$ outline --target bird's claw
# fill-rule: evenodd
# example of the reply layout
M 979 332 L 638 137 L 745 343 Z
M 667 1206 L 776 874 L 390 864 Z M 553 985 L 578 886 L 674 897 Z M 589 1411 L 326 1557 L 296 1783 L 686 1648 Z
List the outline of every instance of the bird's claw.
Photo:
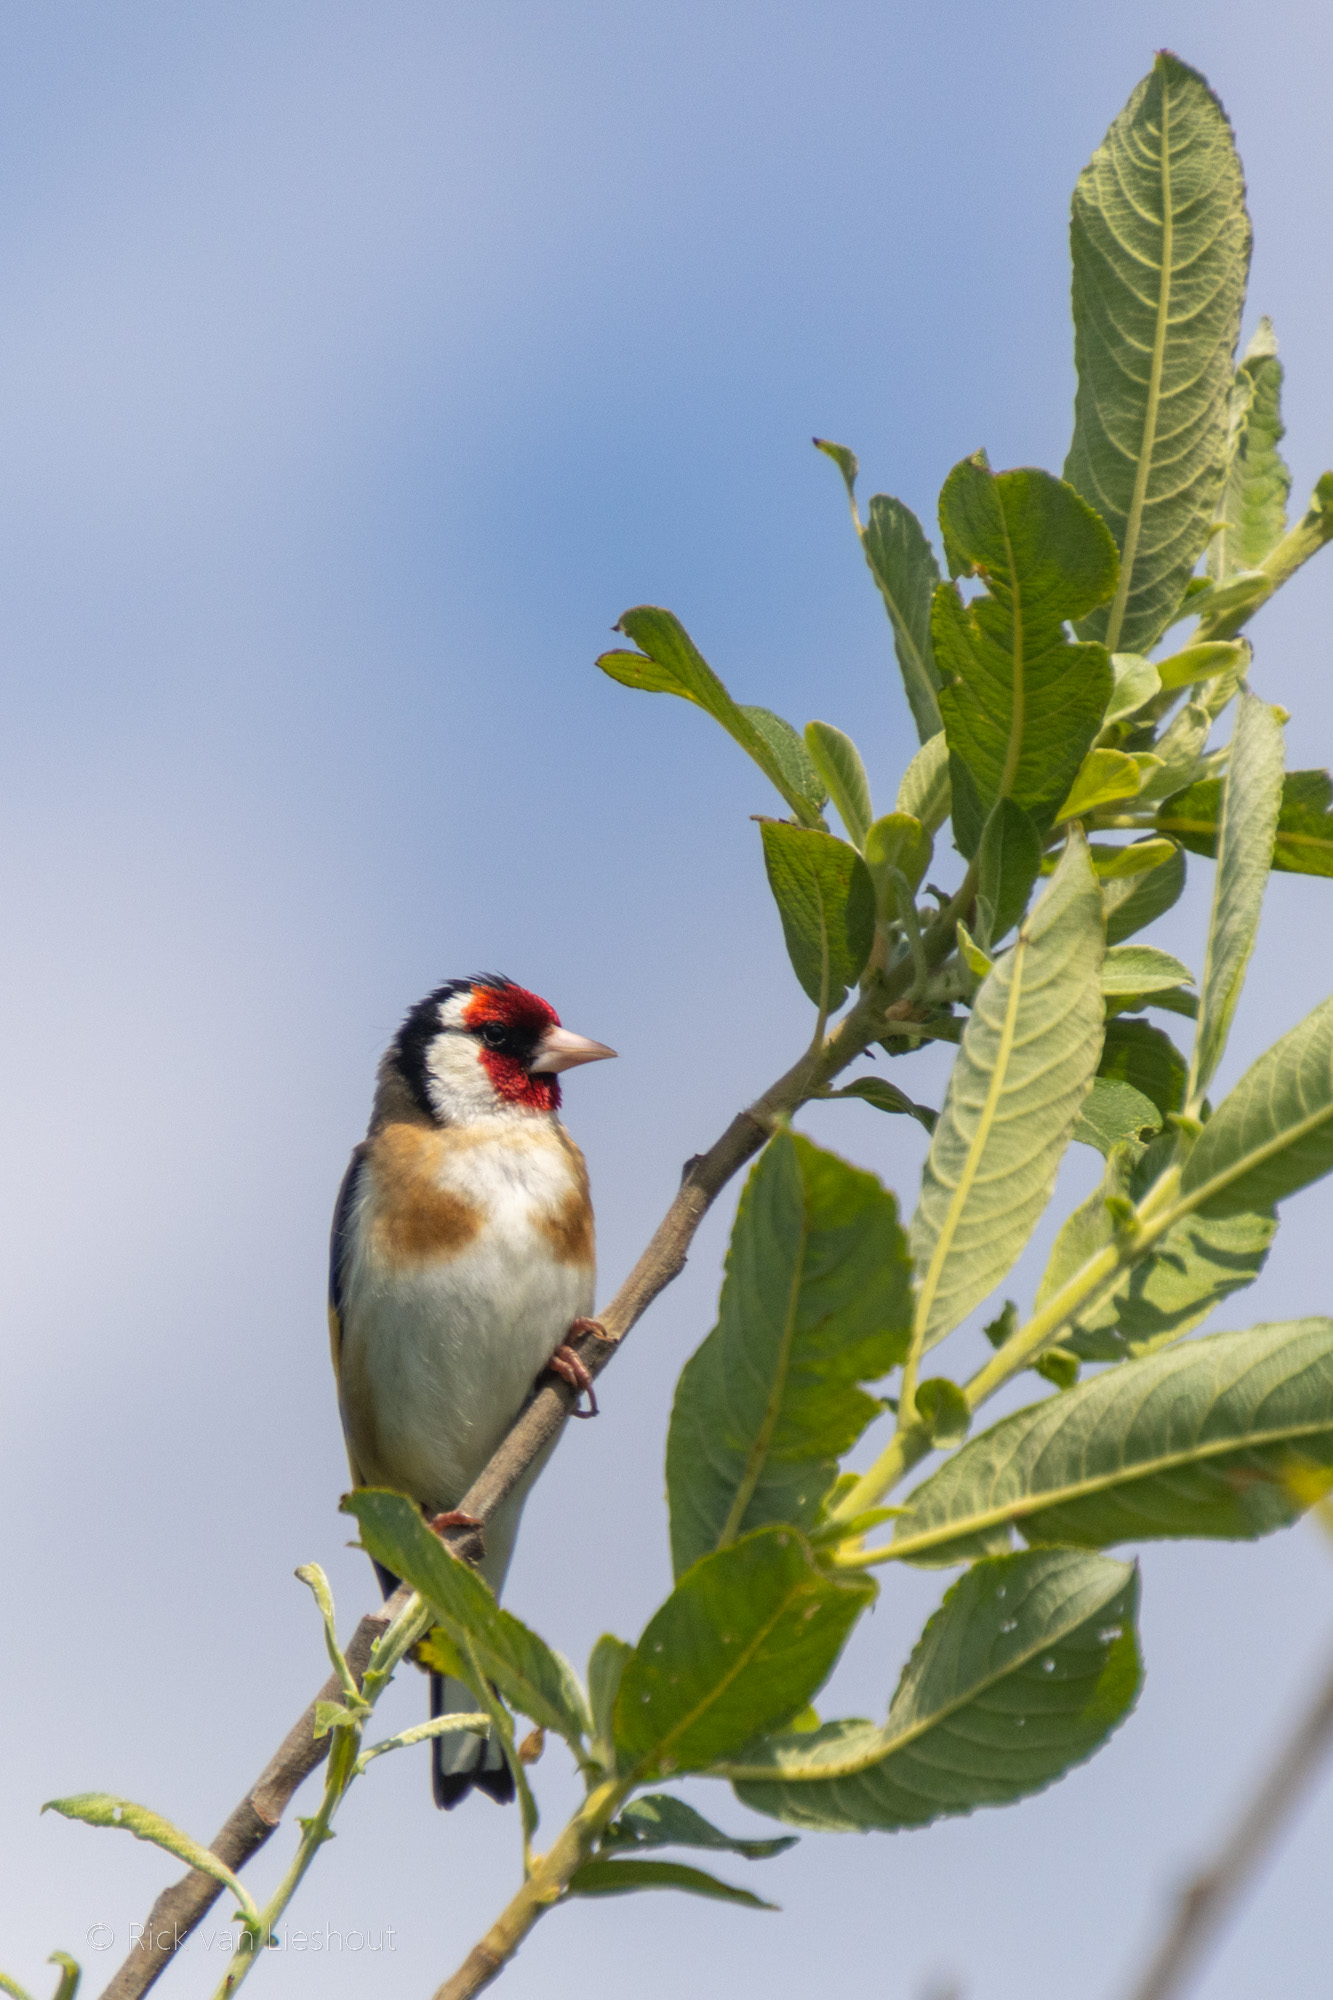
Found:
M 590 1418 L 600 1414 L 593 1387 L 593 1376 L 583 1361 L 567 1343 L 562 1342 L 551 1357 L 547 1367 L 575 1389 L 577 1396 L 587 1395 L 590 1407 L 586 1411 L 578 1408 L 577 1401 L 571 1413 L 575 1417 Z M 588 1323 L 575 1321 L 571 1327 L 571 1332 L 584 1331 Z
M 438 1535 L 442 1535 L 445 1530 L 456 1527 L 482 1529 L 484 1524 L 480 1518 L 458 1509 L 451 1509 L 440 1513 L 432 1518 L 427 1525 Z

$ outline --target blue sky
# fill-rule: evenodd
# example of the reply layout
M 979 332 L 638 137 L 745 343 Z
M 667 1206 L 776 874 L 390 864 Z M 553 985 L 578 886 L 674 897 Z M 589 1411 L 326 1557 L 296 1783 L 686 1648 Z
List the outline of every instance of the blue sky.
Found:
M 866 475 L 930 519 L 947 468 L 982 444 L 996 465 L 1062 462 L 1073 394 L 1065 220 L 1073 178 L 1159 45 L 1207 72 L 1237 124 L 1258 239 L 1247 324 L 1268 310 L 1282 339 L 1296 500 L 1331 461 L 1328 16 L 1308 3 L 1119 5 L 681 4 L 129 4 L 10 8 L 0 23 L 0 1075 L 4 1107 L 6 1782 L 0 1797 L 1 1965 L 31 1984 L 54 1946 L 111 1971 L 85 1935 L 142 1917 L 165 1873 L 150 1850 L 36 1815 L 44 1797 L 94 1786 L 146 1800 L 208 1838 L 322 1674 L 318 1632 L 294 1565 L 323 1561 L 348 1625 L 372 1594 L 335 1502 L 346 1481 L 322 1323 L 327 1216 L 382 1045 L 408 1004 L 443 976 L 498 965 L 622 1057 L 569 1081 L 567 1118 L 591 1159 L 608 1290 L 632 1261 L 691 1154 L 788 1061 L 810 1030 L 764 886 L 751 814 L 773 802 L 729 742 L 684 705 L 629 695 L 590 666 L 627 604 L 671 605 L 739 697 L 851 729 L 886 802 L 913 743 L 883 620 L 815 432 L 858 448 Z M 650 1896 L 556 1913 L 506 1976 L 507 1995 L 762 1990 L 780 2000 L 828 1983 L 920 2000 L 958 1980 L 969 2000 L 1116 2000 L 1175 1884 L 1212 1839 L 1333 1643 L 1333 1552 L 1308 1524 L 1258 1547 L 1160 1547 L 1144 1557 L 1147 1682 L 1137 1715 L 1097 1761 L 1033 1803 L 906 1837 L 809 1841 L 762 1872 L 781 1917 Z M 571 1434 L 529 1508 L 509 1600 L 577 1660 L 605 1626 L 633 1637 L 668 1583 L 660 1456 L 674 1374 L 709 1325 L 727 1219 L 721 1213 L 605 1382 L 604 1418 Z M 510 1888 L 517 1858 L 511 1814 L 435 1815 L 423 1768 L 404 1756 L 375 1768 L 303 1893 L 293 1924 L 395 1933 L 374 1974 L 402 1994 L 433 1991 Z M 1333 1788 L 1323 1784 L 1197 1989 L 1203 2000 L 1326 1992 L 1322 1857 L 1333 1834 Z M 1278 879 L 1226 1075 L 1325 996 L 1324 883 Z M 1322 765 L 1333 751 L 1324 558 L 1257 625 L 1256 687 L 1293 709 L 1293 762 Z M 1290 1205 L 1269 1272 L 1225 1324 L 1327 1309 L 1324 1187 Z M 895 1577 L 836 1695 L 855 1712 L 880 1709 L 941 1580 Z M 915 1201 L 918 1135 L 851 1105 L 806 1123 Z M 257 1968 L 276 1994 L 359 1995 L 367 1963 L 346 1951 Z M 1198 893 L 1162 924 L 1160 941 L 1198 963 Z M 203 1938 L 172 1976 L 179 1991 L 209 1991 L 222 1965 Z M 418 1718 L 415 1676 L 390 1697 L 395 1727 Z M 569 1792 L 552 1751 L 542 1769 L 552 1817 Z M 698 1803 L 735 1827 L 749 1816 L 700 1785 Z M 1070 1161 L 1062 1201 L 1089 1184 L 1092 1156 Z

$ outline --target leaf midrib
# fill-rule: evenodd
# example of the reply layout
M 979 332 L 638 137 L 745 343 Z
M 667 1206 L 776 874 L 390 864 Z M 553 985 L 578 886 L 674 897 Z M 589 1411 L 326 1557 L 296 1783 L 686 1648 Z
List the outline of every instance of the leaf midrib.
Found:
M 1104 644 L 1108 653 L 1114 653 L 1118 647 L 1129 596 L 1153 458 L 1168 328 L 1174 248 L 1174 222 L 1172 213 L 1169 138 L 1169 81 L 1162 69 L 1161 120 L 1162 260 L 1152 356 L 1141 446 L 1122 548 L 1120 574 L 1108 618 Z
M 874 1749 L 837 1762 L 799 1769 L 722 1764 L 712 1768 L 733 1782 L 808 1782 L 853 1776 L 884 1763 L 982 1697 L 989 1689 L 1012 1676 L 1035 1658 L 1064 1643 L 1125 1587 L 1123 1577 L 1097 1607 L 1070 1618 L 1054 1633 L 1048 1631 L 1041 1641 L 1016 1651 L 1005 1664 L 970 1685 L 967 1690 L 891 1736 L 887 1722 Z
M 916 1342 L 923 1342 L 945 1266 L 963 1216 L 999 1106 L 1011 1060 L 1030 938 L 1021 933 L 1010 958 L 1012 968 L 1010 989 L 994 1068 L 983 1108 L 956 1187 L 950 1200 L 923 1283 L 917 1306 Z
M 810 1591 L 813 1578 L 805 1578 L 787 1591 L 770 1617 L 754 1634 L 725 1673 L 712 1683 L 709 1690 L 670 1731 L 640 1757 L 634 1767 L 636 1775 L 641 1775 L 651 1767 L 662 1768 L 662 1761 L 686 1732 L 719 1701 L 754 1657 L 795 1603 Z
M 1323 1420 L 1225 1439 L 1158 1457 L 1093 1478 L 1017 1498 L 1002 1505 L 955 1518 L 916 1536 L 898 1538 L 886 1547 L 885 1560 L 894 1560 L 1076 1501 L 1170 1471 L 1239 1452 L 1264 1449 L 1271 1445 L 1333 1431 L 1333 1413 Z M 1046 1439 L 1042 1449 L 1048 1449 L 1054 1440 Z
M 745 1467 L 730 1509 L 715 1546 L 718 1550 L 729 1546 L 736 1538 L 770 1452 L 785 1393 L 809 1236 L 809 1218 L 803 1198 L 799 1250 L 795 1263 L 777 1361 L 762 1420 L 747 1457 Z

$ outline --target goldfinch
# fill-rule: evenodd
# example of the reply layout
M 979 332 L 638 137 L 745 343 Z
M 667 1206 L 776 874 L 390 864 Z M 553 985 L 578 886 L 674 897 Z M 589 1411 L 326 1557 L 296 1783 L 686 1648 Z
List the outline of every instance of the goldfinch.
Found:
M 451 1515 L 506 1434 L 540 1373 L 553 1366 L 576 1386 L 587 1386 L 588 1373 L 564 1341 L 592 1310 L 595 1278 L 594 1227 L 585 1162 L 560 1120 L 558 1071 L 613 1056 L 614 1050 L 563 1029 L 549 1004 L 501 975 L 477 975 L 441 984 L 410 1011 L 380 1064 L 367 1138 L 354 1150 L 335 1205 L 330 1258 L 329 1313 L 333 1362 L 353 1482 L 405 1492 L 432 1518 Z M 432 1740 L 435 1803 L 455 1806 L 475 1784 L 499 1802 L 513 1797 L 514 1783 L 497 1741 L 454 1731 Z M 499 1594 L 522 1508 L 544 1458 L 485 1526 L 484 1578 Z M 431 1676 L 431 1716 L 475 1708 L 475 1698 L 458 1684 Z

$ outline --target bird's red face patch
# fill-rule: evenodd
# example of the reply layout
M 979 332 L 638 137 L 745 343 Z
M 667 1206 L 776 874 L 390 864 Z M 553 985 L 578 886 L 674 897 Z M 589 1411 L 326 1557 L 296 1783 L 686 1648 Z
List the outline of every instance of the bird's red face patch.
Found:
M 555 1074 L 529 1074 L 528 1066 L 546 1029 L 560 1024 L 555 1010 L 540 997 L 522 988 L 477 986 L 462 1015 L 467 1029 L 484 1037 L 488 1028 L 499 1044 L 489 1048 L 483 1038 L 479 1059 L 497 1095 L 504 1101 L 542 1112 L 554 1111 L 560 1105 L 560 1086 Z

